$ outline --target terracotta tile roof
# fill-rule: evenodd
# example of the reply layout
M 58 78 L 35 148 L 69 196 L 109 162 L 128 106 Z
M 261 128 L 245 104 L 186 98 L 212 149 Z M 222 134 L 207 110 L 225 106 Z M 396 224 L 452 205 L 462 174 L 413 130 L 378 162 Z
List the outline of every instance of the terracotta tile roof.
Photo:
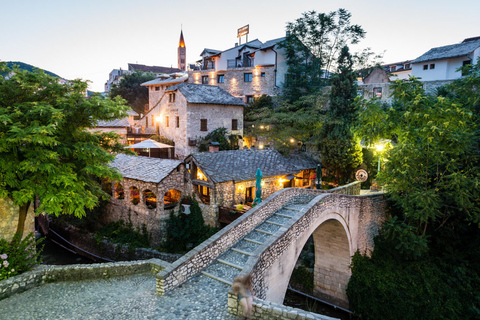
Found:
M 298 173 L 300 171 L 276 150 L 270 149 L 268 150 L 236 150 L 213 152 L 194 153 L 192 157 L 203 173 L 207 176 L 215 183 L 230 181 L 237 181 L 254 180 L 256 171 L 259 167 L 263 177 L 279 176 Z
M 169 88 L 165 91 L 168 92 L 178 90 L 184 95 L 188 103 L 206 104 L 229 105 L 245 106 L 245 103 L 240 99 L 233 96 L 223 89 L 219 87 L 210 85 L 197 84 L 189 83 L 180 83 Z
M 160 183 L 165 178 L 183 162 L 177 160 L 153 158 L 149 157 L 127 155 L 123 154 L 117 154 L 110 166 L 115 168 L 126 178 L 134 179 L 146 182 Z

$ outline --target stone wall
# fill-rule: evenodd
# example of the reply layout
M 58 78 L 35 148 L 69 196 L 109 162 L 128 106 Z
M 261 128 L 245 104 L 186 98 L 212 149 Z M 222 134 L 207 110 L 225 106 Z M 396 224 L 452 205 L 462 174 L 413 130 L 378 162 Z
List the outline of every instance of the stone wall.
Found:
M 317 194 L 327 193 L 323 190 L 288 188 L 279 191 L 267 198 L 261 203 L 202 243 L 157 275 L 157 294 L 163 294 L 171 290 L 184 282 L 199 272 L 215 260 L 231 246 L 253 230 L 257 226 L 279 209 L 288 201 L 295 196 L 306 193 Z M 360 181 L 346 186 L 330 190 L 331 193 L 355 193 L 360 191 Z
M 10 241 L 13 237 L 16 231 L 18 223 L 19 211 L 19 207 L 14 205 L 13 201 L 9 198 L 0 198 L 0 238 Z M 27 214 L 23 235 L 25 237 L 30 233 L 34 233 L 34 226 L 35 222 L 34 213 L 33 203 L 32 203 Z
M 279 90 L 275 85 L 275 66 L 267 66 L 261 67 L 259 66 L 255 68 L 248 67 L 216 71 L 211 70 L 195 71 L 189 72 L 188 83 L 202 84 L 202 76 L 209 76 L 209 85 L 215 85 L 227 91 L 232 95 L 243 99 L 247 96 L 251 96 L 258 97 L 264 94 L 272 96 L 278 94 Z M 244 73 L 252 73 L 252 82 L 244 82 Z M 224 75 L 224 83 L 217 83 L 218 75 Z M 265 75 L 262 77 L 262 72 Z
M 16 276 L 0 281 L 0 300 L 8 297 L 14 294 L 22 292 L 47 283 L 66 281 L 75 281 L 93 279 L 104 279 L 127 275 L 150 272 L 154 274 L 157 273 L 169 265 L 168 263 L 157 259 L 150 259 L 150 260 L 126 262 L 80 265 L 58 266 L 43 265 L 36 267 L 32 270 Z
M 191 188 L 185 183 L 186 177 L 186 168 L 182 165 L 175 169 L 163 180 L 157 184 L 150 182 L 146 182 L 133 179 L 125 178 L 120 182 L 124 190 L 124 199 L 115 199 L 115 185 L 112 186 L 113 190 L 113 195 L 111 201 L 107 206 L 107 211 L 103 218 L 104 223 L 114 222 L 122 219 L 126 222 L 132 222 L 133 226 L 141 229 L 144 224 L 147 230 L 151 237 L 151 245 L 157 245 L 165 239 L 166 220 L 169 216 L 170 209 L 164 210 L 164 197 L 165 193 L 172 189 L 179 191 L 182 197 L 191 193 Z M 157 201 L 157 207 L 153 209 L 148 208 L 145 201 L 145 190 L 150 190 L 156 195 Z M 140 202 L 136 205 L 131 202 L 130 187 L 135 187 L 139 189 L 140 193 Z M 178 211 L 178 205 L 173 209 Z

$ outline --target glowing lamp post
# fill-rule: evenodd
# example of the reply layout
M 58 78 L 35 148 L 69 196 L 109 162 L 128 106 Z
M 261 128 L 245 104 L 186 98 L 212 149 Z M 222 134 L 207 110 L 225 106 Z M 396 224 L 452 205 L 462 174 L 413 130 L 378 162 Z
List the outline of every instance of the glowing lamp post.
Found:
M 384 145 L 382 144 L 378 144 L 374 147 L 376 147 L 376 149 L 379 153 L 378 167 L 377 174 L 380 172 L 380 168 L 381 156 L 381 152 L 383 151 Z
M 159 128 L 160 118 L 161 120 L 160 116 L 156 116 L 155 118 L 156 124 L 157 134 L 160 135 L 159 132 Z

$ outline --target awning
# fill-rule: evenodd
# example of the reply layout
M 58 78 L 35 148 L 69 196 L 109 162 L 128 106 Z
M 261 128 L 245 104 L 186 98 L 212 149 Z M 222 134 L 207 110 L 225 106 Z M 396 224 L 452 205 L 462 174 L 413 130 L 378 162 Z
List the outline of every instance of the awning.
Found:
M 292 180 L 294 178 L 299 178 L 297 176 L 290 174 L 291 175 L 287 175 L 285 178 L 285 179 L 290 180 Z

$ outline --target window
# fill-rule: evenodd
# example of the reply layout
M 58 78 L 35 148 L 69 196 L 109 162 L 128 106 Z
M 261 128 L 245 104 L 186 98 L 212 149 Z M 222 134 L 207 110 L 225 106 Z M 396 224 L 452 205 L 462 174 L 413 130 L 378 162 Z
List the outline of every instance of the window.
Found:
M 246 103 L 249 104 L 254 102 L 254 96 L 249 95 L 251 96 L 246 96 Z
M 410 67 L 410 63 L 409 65 L 408 63 L 404 65 L 404 69 L 410 69 L 411 65 Z
M 266 73 L 265 72 L 261 72 L 261 77 L 265 77 L 266 75 Z
M 467 61 L 463 61 L 462 66 L 465 67 L 466 65 L 470 65 L 471 64 L 471 60 L 465 60 Z M 466 76 L 468 73 L 468 72 L 462 70 L 462 76 Z
M 220 83 L 224 83 L 224 75 L 218 75 L 217 78 L 217 82 Z
M 209 188 L 205 186 L 198 185 L 198 191 L 201 197 L 201 201 L 205 204 L 210 204 L 210 188 Z
M 430 69 L 435 69 L 435 64 L 430 64 Z
M 252 73 L 244 73 L 244 82 L 252 82 Z
M 165 120 L 166 126 L 167 127 L 169 127 L 169 116 L 166 116 L 166 122 Z
M 238 130 L 238 120 L 236 119 L 232 119 L 232 129 L 230 130 Z
M 175 102 L 175 93 L 170 93 L 169 96 L 169 103 L 171 103 Z
M 159 86 L 155 86 L 155 91 L 159 91 L 160 89 L 160 87 Z
M 423 65 L 423 70 L 428 70 L 428 65 Z
M 246 204 L 250 204 L 252 203 L 254 199 L 253 198 L 254 192 L 253 187 L 248 187 L 246 188 L 245 197 L 245 202 Z
M 185 59 L 180 59 L 180 61 L 182 64 L 185 63 Z
M 179 128 L 180 120 L 179 121 L 179 116 L 176 116 L 176 127 Z
M 146 121 L 146 126 L 148 129 L 148 117 L 145 117 Z
M 202 76 L 202 84 L 208 84 L 209 78 L 208 76 Z
M 396 66 L 390 66 L 390 71 L 392 72 L 396 71 Z
M 382 96 L 382 88 L 380 87 L 375 87 L 373 90 L 374 97 L 381 98 Z
M 200 120 L 201 122 L 200 131 L 207 131 L 207 119 L 202 119 Z

